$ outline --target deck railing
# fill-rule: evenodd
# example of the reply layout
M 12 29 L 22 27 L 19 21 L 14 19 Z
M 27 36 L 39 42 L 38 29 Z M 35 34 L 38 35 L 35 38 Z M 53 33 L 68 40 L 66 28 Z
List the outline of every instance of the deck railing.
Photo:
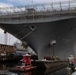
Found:
M 27 12 L 25 13 L 32 11 L 36 12 L 40 12 L 44 11 L 42 12 L 49 11 L 58 11 L 71 10 L 75 10 L 76 8 L 76 1 L 65 1 L 63 2 L 53 2 L 40 4 L 27 5 L 23 6 L 19 6 L 13 7 L 14 6 L 10 7 L 0 7 L 0 14 L 4 14 L 2 15 L 6 14 L 4 15 L 9 14 L 13 14 L 14 12 L 14 14 L 18 13 Z M 30 9 L 30 10 L 29 11 L 29 9 Z
M 2 21 L 6 20 L 4 21 L 11 20 L 20 20 L 25 19 L 29 20 L 30 19 L 34 19 L 32 20 L 37 19 L 42 18 L 42 19 L 56 16 L 57 17 L 66 16 L 70 15 L 71 16 L 76 14 L 76 1 L 66 1 L 64 2 L 55 2 L 47 3 L 39 4 L 27 5 L 23 6 L 11 7 L 7 7 L 1 8 L 0 6 L 0 20 Z

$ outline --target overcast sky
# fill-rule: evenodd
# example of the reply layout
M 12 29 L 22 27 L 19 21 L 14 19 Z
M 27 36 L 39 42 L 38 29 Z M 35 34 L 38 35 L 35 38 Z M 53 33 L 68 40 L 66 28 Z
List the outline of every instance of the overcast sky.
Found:
M 32 2 L 35 3 L 45 3 L 54 2 L 58 2 L 63 1 L 61 2 L 65 1 L 69 1 L 69 0 L 0 0 L 0 6 L 3 6 L 1 7 L 6 6 L 14 6 L 23 5 L 32 4 Z M 70 1 L 74 1 L 75 0 L 71 0 Z
M 8 45 L 12 45 L 16 42 L 21 42 L 19 40 L 12 35 L 8 33 L 7 34 L 7 43 Z M 3 31 L 0 27 L 0 44 L 5 44 L 5 38 L 4 29 Z

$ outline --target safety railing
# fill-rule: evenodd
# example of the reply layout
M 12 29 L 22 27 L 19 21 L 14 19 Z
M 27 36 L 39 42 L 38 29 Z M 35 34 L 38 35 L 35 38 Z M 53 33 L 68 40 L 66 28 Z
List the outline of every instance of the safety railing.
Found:
M 32 20 L 36 19 L 40 19 L 43 18 L 41 19 L 57 16 L 55 17 L 66 16 L 70 15 L 71 16 L 76 14 L 76 1 L 66 1 L 64 2 L 55 2 L 49 3 L 37 4 L 29 5 L 25 6 L 27 5 L 23 6 L 12 7 L 8 7 L 2 8 L 0 6 L 0 21 L 15 20 L 21 20 L 28 19 L 26 20 L 32 19 Z
M 27 12 L 25 13 L 33 11 L 34 12 L 40 12 L 44 11 L 42 12 L 51 11 L 60 11 L 64 10 L 62 11 L 67 10 L 74 10 L 76 7 L 76 1 L 65 1 L 63 2 L 56 2 L 48 3 L 38 4 L 28 5 L 26 6 L 27 5 L 23 6 L 12 7 L 14 6 L 10 7 L 2 7 L 4 8 L 0 7 L 0 15 L 4 14 L 2 15 L 10 14 L 14 14 L 23 13 Z

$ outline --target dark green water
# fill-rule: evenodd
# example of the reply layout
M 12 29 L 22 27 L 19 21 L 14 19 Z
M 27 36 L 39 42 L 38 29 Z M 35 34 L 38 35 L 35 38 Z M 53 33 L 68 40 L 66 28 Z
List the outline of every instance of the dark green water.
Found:
M 17 72 L 13 73 L 15 72 L 10 72 L 9 69 L 16 66 L 18 64 L 16 63 L 12 64 L 14 63 L 10 63 L 2 64 L 0 62 L 0 75 L 67 75 L 66 69 L 65 68 L 61 70 L 57 71 L 53 73 L 50 73 L 50 70 L 48 73 L 48 70 L 41 70 L 43 69 L 37 70 L 37 69 L 31 72 L 22 72 L 24 73 Z

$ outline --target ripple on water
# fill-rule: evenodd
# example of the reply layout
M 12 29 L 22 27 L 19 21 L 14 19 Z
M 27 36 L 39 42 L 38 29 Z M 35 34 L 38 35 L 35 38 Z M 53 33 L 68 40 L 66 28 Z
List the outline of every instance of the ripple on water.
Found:
M 9 70 L 0 70 L 0 75 L 19 75 L 14 73 L 7 71 Z

